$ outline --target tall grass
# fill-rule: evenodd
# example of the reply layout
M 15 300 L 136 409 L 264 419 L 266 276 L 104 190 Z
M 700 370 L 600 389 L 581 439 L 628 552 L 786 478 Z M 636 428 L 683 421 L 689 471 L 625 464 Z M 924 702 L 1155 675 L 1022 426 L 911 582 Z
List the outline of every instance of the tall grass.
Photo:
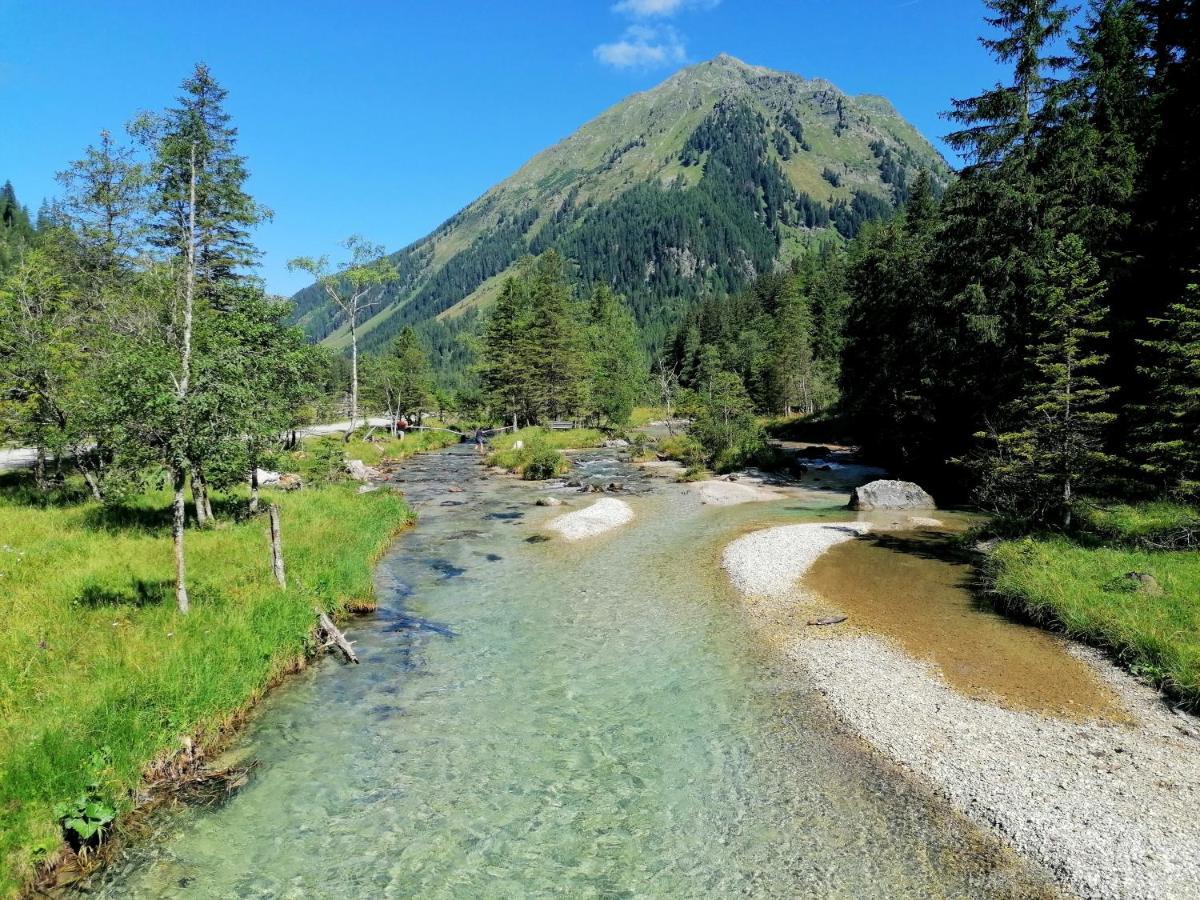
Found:
M 223 724 L 306 652 L 316 604 L 333 611 L 372 600 L 372 562 L 412 515 L 400 496 L 387 490 L 359 495 L 346 485 L 267 496 L 280 505 L 288 590 L 279 590 L 272 579 L 264 518 L 187 532 L 187 554 L 193 606 L 189 616 L 178 615 L 173 605 L 169 496 L 154 492 L 111 511 L 64 493 L 48 501 L 31 492 L 18 477 L 0 479 L 0 611 L 4 639 L 0 643 L 0 895 L 10 895 L 62 841 L 53 807 L 97 784 L 101 797 L 126 810 L 148 763 L 179 748 L 185 735 L 199 735 L 202 744 L 216 740 Z
M 1144 536 L 1175 528 L 1182 521 L 1194 521 L 1194 511 L 1159 506 L 1115 508 L 1099 516 L 1096 530 L 1076 540 L 1062 536 L 1030 537 L 1000 543 L 990 558 L 988 576 L 1003 604 L 1043 622 L 1060 627 L 1070 635 L 1110 649 L 1131 670 L 1150 679 L 1191 710 L 1200 710 L 1200 551 L 1158 551 L 1137 546 Z M 1143 573 L 1155 579 L 1148 585 L 1128 573 Z

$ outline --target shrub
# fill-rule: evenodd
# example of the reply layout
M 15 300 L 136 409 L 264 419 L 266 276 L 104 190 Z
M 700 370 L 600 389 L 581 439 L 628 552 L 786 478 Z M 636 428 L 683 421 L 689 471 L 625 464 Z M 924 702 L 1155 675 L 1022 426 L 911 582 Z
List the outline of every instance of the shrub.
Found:
M 546 480 L 563 473 L 569 466 L 567 459 L 560 451 L 546 447 L 538 447 L 530 450 L 528 460 L 522 465 L 522 477 L 526 480 Z
M 688 467 L 703 465 L 705 458 L 705 452 L 703 447 L 694 437 L 684 434 L 669 437 L 660 442 L 658 446 L 658 452 L 665 457 L 679 462 Z

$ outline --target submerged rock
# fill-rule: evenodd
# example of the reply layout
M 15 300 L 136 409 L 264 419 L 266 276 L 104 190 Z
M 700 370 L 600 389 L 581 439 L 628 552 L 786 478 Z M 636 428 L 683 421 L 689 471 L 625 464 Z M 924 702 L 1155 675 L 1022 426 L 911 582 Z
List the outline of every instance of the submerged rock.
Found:
M 564 501 L 552 496 L 539 498 L 536 502 L 536 506 L 549 507 L 557 507 L 562 505 Z
M 892 480 L 877 480 L 856 488 L 852 493 L 848 508 L 854 510 L 897 509 L 936 509 L 936 503 L 931 495 L 918 485 L 912 482 Z

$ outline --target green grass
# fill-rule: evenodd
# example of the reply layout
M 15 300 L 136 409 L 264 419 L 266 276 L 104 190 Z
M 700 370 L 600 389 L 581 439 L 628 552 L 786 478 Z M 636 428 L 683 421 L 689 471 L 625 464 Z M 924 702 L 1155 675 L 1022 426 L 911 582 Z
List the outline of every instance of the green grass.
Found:
M 639 428 L 647 426 L 652 422 L 657 421 L 664 421 L 666 417 L 665 407 L 657 406 L 638 406 L 633 409 L 629 423 L 629 427 L 634 428 Z
M 492 440 L 488 463 L 519 474 L 524 472 L 526 466 L 536 457 L 550 451 L 577 450 L 601 446 L 606 438 L 603 432 L 595 429 L 577 429 L 557 431 L 539 427 L 527 427 L 514 432 L 506 432 Z M 569 465 L 565 458 L 561 458 L 558 475 L 567 470 Z M 513 449 L 518 440 L 525 445 L 520 449 Z
M 1190 536 L 1193 545 L 1200 543 L 1200 510 L 1187 505 L 1164 501 L 1143 504 L 1096 507 L 1085 512 L 1085 530 L 1105 541 L 1149 549 L 1176 547 Z
M 1099 534 L 1086 534 L 1074 539 L 1061 536 L 1029 537 L 1002 542 L 991 555 L 987 574 L 1003 605 L 1043 623 L 1062 628 L 1069 635 L 1111 650 L 1125 666 L 1153 681 L 1189 709 L 1200 710 L 1200 551 L 1159 551 L 1136 546 L 1143 536 L 1188 520 L 1181 508 L 1157 503 L 1149 506 L 1117 508 L 1098 515 Z M 1151 574 L 1161 590 L 1145 590 L 1125 575 L 1132 572 Z
M 368 466 L 376 466 L 384 460 L 401 460 L 422 452 L 432 451 L 456 444 L 460 441 L 459 435 L 446 431 L 421 430 L 409 432 L 404 439 L 392 438 L 388 432 L 376 432 L 374 441 L 364 441 L 359 435 L 345 443 L 339 434 L 304 438 L 298 451 L 284 455 L 281 463 L 283 470 L 297 472 L 305 482 L 316 480 L 316 472 L 319 467 L 314 452 L 321 442 L 332 442 L 342 449 L 346 459 L 358 459 Z
M 61 843 L 53 808 L 98 782 L 100 794 L 124 811 L 149 762 L 179 749 L 185 735 L 199 735 L 201 744 L 218 742 L 221 729 L 307 651 L 315 604 L 331 610 L 372 600 L 372 562 L 412 515 L 402 498 L 389 490 L 358 495 L 350 485 L 287 493 L 263 492 L 280 507 L 289 589 L 279 590 L 271 577 L 265 518 L 232 523 L 230 500 L 218 528 L 188 531 L 186 543 L 193 611 L 182 617 L 174 609 L 168 495 L 154 492 L 110 511 L 65 491 L 50 502 L 40 501 L 24 480 L 10 476 L 0 479 L 0 613 L 6 626 L 0 648 L 0 897 L 15 893 L 38 861 L 52 855 Z

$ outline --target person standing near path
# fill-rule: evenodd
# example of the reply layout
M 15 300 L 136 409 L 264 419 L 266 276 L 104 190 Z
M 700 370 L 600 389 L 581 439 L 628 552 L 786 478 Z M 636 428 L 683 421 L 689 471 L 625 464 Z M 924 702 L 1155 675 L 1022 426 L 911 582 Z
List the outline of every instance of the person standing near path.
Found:
M 483 427 L 477 427 L 474 437 L 474 441 L 476 446 L 477 452 L 481 454 L 484 452 L 485 442 Z

